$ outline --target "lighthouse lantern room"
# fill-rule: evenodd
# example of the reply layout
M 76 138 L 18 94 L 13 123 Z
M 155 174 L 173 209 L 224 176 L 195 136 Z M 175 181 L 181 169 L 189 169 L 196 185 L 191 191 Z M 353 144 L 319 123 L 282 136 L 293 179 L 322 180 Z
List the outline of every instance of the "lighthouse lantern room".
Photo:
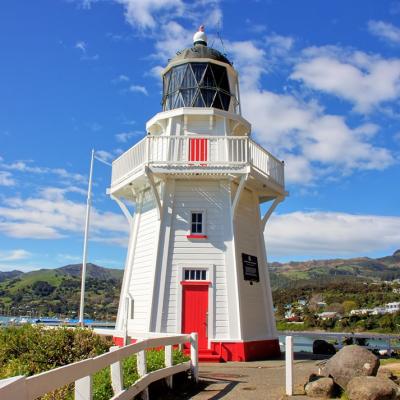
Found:
M 201 26 L 194 38 L 193 46 L 177 53 L 162 72 L 163 84 L 162 110 L 146 123 L 147 136 L 112 162 L 112 179 L 109 194 L 119 204 L 128 220 L 130 234 L 115 333 L 115 341 L 121 344 L 126 336 L 134 340 L 153 332 L 172 334 L 198 332 L 200 360 L 251 360 L 276 356 L 279 352 L 263 232 L 266 222 L 278 203 L 285 197 L 284 180 L 284 164 L 251 139 L 251 125 L 242 116 L 237 72 L 225 55 L 207 46 L 207 38 Z M 268 202 L 266 214 L 261 215 L 260 204 Z M 125 202 L 135 203 L 133 216 Z

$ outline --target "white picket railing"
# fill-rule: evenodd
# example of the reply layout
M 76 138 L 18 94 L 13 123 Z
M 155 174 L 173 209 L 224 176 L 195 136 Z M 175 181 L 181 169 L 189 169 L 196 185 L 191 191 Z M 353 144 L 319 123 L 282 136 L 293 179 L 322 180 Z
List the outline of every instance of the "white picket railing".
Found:
M 249 165 L 272 178 L 279 185 L 284 186 L 284 167 L 283 163 L 252 140 L 247 137 L 221 136 L 153 136 L 149 135 L 124 153 L 112 163 L 112 185 L 117 184 L 146 164 L 158 167 L 194 167 L 205 170 L 215 167 L 239 167 Z M 190 156 L 190 152 L 195 153 L 199 150 L 205 152 L 205 156 L 196 161 Z M 206 145 L 206 150 L 198 148 Z
M 92 375 L 104 368 L 110 366 L 111 381 L 114 395 L 110 400 L 127 400 L 142 392 L 142 398 L 148 398 L 148 387 L 151 383 L 161 379 L 166 379 L 167 385 L 172 387 L 172 376 L 177 373 L 190 370 L 194 381 L 198 382 L 198 336 L 196 332 L 189 335 L 179 335 L 145 339 L 123 347 L 113 346 L 109 352 L 96 357 L 80 361 L 32 376 L 28 377 L 21 376 L 0 380 L 0 400 L 33 400 L 66 385 L 75 382 L 75 400 L 92 400 Z M 137 353 L 137 368 L 140 378 L 128 388 L 123 388 L 122 360 Z M 146 349 L 156 348 L 165 347 L 165 368 L 147 373 L 146 358 Z M 172 359 L 172 346 L 181 344 L 190 342 L 191 360 L 174 366 Z

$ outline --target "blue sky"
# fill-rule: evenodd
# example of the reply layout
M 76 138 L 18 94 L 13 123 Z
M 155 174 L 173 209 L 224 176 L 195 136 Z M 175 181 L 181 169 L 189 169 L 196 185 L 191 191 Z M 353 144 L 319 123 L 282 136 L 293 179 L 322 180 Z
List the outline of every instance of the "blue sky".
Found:
M 267 225 L 266 240 L 270 260 L 296 260 L 312 258 L 386 255 L 400 247 L 400 110 L 400 1 L 337 1 L 333 2 L 273 0 L 268 1 L 102 0 L 53 0 L 27 1 L 10 0 L 2 2 L 0 16 L 0 270 L 48 268 L 81 261 L 82 233 L 90 151 L 93 146 L 104 160 L 110 161 L 143 137 L 145 122 L 160 110 L 160 69 L 176 51 L 188 46 L 199 24 L 205 23 L 210 44 L 226 53 L 240 73 L 243 114 L 252 123 L 254 139 L 286 162 L 287 188 L 290 194 Z M 110 178 L 110 168 L 96 161 L 92 226 L 89 260 L 108 267 L 123 267 L 127 230 L 126 223 L 118 208 L 105 194 Z

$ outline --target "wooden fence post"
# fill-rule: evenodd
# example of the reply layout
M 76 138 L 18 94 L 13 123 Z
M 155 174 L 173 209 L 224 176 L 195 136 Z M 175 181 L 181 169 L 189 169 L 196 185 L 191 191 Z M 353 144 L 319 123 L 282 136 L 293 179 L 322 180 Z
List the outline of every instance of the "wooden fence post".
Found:
M 286 336 L 285 341 L 285 356 L 286 378 L 286 395 L 292 396 L 293 394 L 293 337 L 291 336 Z
M 137 368 L 139 376 L 142 377 L 146 375 L 147 374 L 146 355 L 146 351 L 144 350 L 137 353 Z M 141 394 L 141 396 L 142 400 L 148 400 L 149 398 L 149 392 L 147 387 Z
M 84 377 L 75 381 L 75 395 L 74 399 L 77 400 L 92 400 L 93 396 L 92 389 L 92 376 L 90 375 L 85 377 Z
M 170 367 L 173 366 L 173 350 L 172 345 L 169 345 L 165 346 L 165 365 L 166 367 Z M 170 376 L 166 378 L 167 387 L 168 386 L 171 390 L 173 386 L 173 376 Z
M 192 333 L 191 334 L 190 345 L 191 363 L 191 367 L 192 375 L 196 383 L 197 383 L 199 379 L 198 362 L 198 333 L 194 332 Z
M 122 365 L 121 361 L 117 361 L 117 362 L 110 365 L 111 382 L 114 395 L 118 394 L 118 393 L 122 392 L 123 388 L 123 374 Z M 112 346 L 109 351 L 112 352 L 117 350 L 121 347 L 117 346 Z

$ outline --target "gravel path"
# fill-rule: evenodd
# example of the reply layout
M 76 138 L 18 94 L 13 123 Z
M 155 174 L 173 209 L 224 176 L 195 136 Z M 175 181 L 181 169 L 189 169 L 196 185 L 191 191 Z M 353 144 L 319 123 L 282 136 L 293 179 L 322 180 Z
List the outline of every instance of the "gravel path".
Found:
M 302 395 L 304 385 L 311 373 L 315 373 L 317 369 L 315 360 L 303 360 L 295 361 L 294 375 L 295 387 L 295 396 L 289 397 L 285 397 L 285 364 L 283 360 L 273 361 L 247 362 L 242 363 L 234 362 L 219 364 L 204 363 L 200 364 L 200 376 L 203 387 L 201 391 L 190 398 L 194 400 L 215 400 L 219 399 L 252 400 L 264 399 L 269 400 L 292 399 L 308 399 L 308 397 Z

